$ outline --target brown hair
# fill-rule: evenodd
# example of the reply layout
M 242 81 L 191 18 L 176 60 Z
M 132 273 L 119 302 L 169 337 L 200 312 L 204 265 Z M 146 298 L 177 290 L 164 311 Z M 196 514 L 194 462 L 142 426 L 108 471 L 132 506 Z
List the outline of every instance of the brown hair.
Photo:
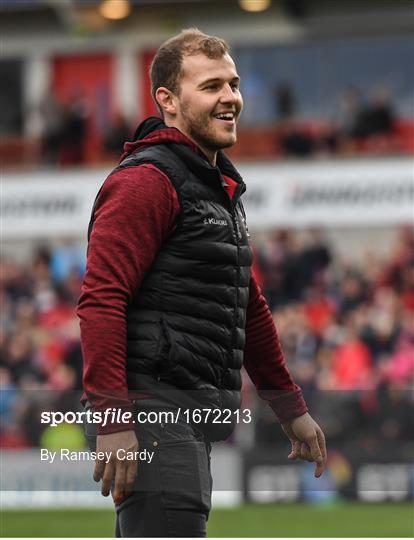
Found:
M 152 62 L 150 69 L 150 73 L 152 96 L 156 102 L 155 96 L 156 90 L 160 87 L 165 87 L 175 93 L 179 93 L 179 83 L 182 76 L 182 61 L 184 56 L 189 56 L 201 53 L 205 55 L 209 58 L 220 58 L 230 50 L 228 45 L 223 39 L 205 34 L 196 28 L 189 28 L 181 31 L 181 33 L 169 39 L 160 46 Z

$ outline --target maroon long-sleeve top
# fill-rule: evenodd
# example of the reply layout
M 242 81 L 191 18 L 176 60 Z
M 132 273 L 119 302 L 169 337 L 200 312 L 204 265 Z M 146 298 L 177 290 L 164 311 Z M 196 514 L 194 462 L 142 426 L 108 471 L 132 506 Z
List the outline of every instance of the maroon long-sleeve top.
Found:
M 162 245 L 173 232 L 180 213 L 180 207 L 176 191 L 167 176 L 153 165 L 147 164 L 118 170 L 108 177 L 101 190 L 95 209 L 93 227 L 89 242 L 86 272 L 78 305 L 78 315 L 80 319 L 82 349 L 84 362 L 84 387 L 86 396 L 95 410 L 102 410 L 108 407 L 118 407 L 124 410 L 132 410 L 126 382 L 126 308 L 133 297 L 139 293 L 140 286 Z M 307 409 L 300 389 L 293 381 L 287 369 L 271 313 L 253 275 L 250 282 L 250 293 L 246 321 L 246 339 L 244 366 L 262 398 L 267 400 L 281 423 L 305 413 Z M 153 133 L 141 141 L 127 144 L 124 156 L 133 151 L 140 145 L 171 141 L 187 144 L 197 153 L 197 147 L 175 128 L 169 128 Z M 109 424 L 99 429 L 101 434 L 130 429 L 128 424 Z M 229 196 L 233 195 L 235 182 L 227 177 Z

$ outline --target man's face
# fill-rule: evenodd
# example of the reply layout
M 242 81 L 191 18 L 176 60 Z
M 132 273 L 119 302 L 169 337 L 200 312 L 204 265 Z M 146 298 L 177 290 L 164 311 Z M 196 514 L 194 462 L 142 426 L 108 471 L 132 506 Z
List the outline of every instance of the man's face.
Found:
M 199 145 L 209 158 L 214 158 L 216 150 L 232 146 L 236 141 L 236 124 L 241 112 L 243 103 L 239 88 L 239 79 L 234 62 L 228 54 L 216 59 L 211 59 L 202 54 L 190 56 L 184 56 L 182 64 L 182 75 L 179 94 L 176 98 L 177 108 L 177 114 L 174 125 Z

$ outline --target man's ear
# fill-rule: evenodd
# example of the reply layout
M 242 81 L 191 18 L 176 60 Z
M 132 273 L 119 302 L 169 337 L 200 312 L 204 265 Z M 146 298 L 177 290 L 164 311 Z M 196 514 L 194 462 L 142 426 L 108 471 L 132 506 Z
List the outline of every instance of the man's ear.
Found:
M 176 108 L 176 104 L 173 92 L 164 87 L 159 87 L 156 91 L 155 96 L 157 103 L 164 113 L 171 116 L 175 116 L 177 111 Z

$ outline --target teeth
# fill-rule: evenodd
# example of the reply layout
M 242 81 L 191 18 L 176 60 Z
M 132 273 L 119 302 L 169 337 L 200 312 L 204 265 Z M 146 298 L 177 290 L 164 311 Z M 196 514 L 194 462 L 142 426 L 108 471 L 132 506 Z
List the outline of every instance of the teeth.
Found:
M 219 119 L 229 120 L 233 120 L 234 116 L 234 114 L 232 113 L 225 113 L 216 115 L 214 116 Z

